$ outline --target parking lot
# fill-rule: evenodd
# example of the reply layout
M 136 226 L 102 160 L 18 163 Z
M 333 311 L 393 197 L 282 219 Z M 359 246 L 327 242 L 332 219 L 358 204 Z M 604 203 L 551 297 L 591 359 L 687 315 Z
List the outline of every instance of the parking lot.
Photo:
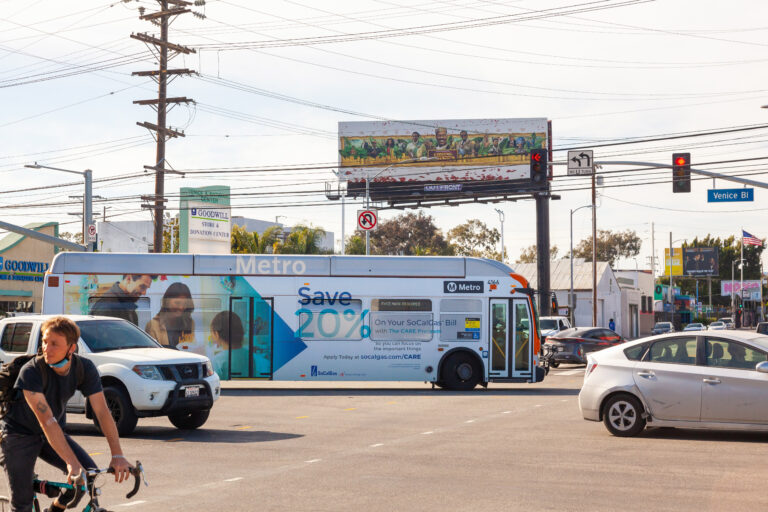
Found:
M 650 429 L 638 438 L 624 439 L 610 436 L 602 424 L 581 420 L 577 400 L 583 369 L 564 365 L 552 371 L 544 383 L 533 385 L 497 385 L 467 393 L 443 392 L 421 383 L 347 383 L 339 385 L 248 381 L 225 384 L 225 393 L 202 430 L 186 432 L 175 430 L 165 418 L 142 419 L 134 435 L 122 441 L 126 456 L 143 461 L 150 485 L 129 501 L 122 495 L 129 487 L 106 482 L 102 504 L 116 510 L 176 511 L 203 510 L 356 510 L 374 511 L 462 509 L 467 510 L 689 510 L 764 509 L 768 501 L 761 484 L 767 479 L 768 434 Z M 81 415 L 69 416 L 70 432 L 101 464 L 108 464 L 107 443 Z M 38 467 L 43 477 L 59 477 L 42 462 Z

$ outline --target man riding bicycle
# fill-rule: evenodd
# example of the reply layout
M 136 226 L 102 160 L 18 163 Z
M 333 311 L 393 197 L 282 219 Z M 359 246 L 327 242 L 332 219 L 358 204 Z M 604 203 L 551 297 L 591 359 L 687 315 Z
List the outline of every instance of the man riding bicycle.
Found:
M 23 397 L 11 402 L 7 412 L 0 422 L 0 460 L 9 481 L 12 512 L 27 512 L 32 511 L 34 467 L 38 457 L 66 473 L 69 484 L 82 481 L 84 469 L 98 468 L 91 458 L 63 429 L 67 402 L 79 389 L 87 399 L 108 442 L 112 456 L 110 467 L 114 469 L 116 481 L 121 482 L 129 477 L 132 467 L 123 455 L 116 426 L 105 401 L 98 371 L 92 362 L 74 355 L 80 334 L 77 324 L 62 316 L 49 319 L 42 326 L 42 357 L 32 359 L 21 368 L 14 390 Z M 71 495 L 56 498 L 48 512 L 58 512 L 64 510 Z

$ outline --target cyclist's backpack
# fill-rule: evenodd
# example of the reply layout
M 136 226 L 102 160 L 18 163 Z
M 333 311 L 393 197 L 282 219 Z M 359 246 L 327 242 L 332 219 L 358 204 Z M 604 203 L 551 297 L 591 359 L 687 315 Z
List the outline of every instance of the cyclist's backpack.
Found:
M 42 368 L 43 362 L 43 357 L 35 354 L 28 354 L 16 357 L 13 361 L 3 364 L 0 368 L 0 419 L 6 414 L 12 402 L 18 400 L 20 396 L 14 388 L 15 384 L 20 372 L 21 368 L 29 361 L 36 358 L 36 363 L 40 372 L 44 391 L 46 390 L 48 377 L 47 372 Z M 81 386 L 84 380 L 84 367 L 82 363 L 74 353 L 72 359 L 77 380 L 77 387 Z

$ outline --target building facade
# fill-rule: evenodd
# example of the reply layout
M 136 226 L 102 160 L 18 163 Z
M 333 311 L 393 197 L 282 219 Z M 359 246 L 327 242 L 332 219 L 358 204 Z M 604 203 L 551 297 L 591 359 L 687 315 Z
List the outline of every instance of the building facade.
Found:
M 9 233 L 0 239 L 0 314 L 4 315 L 16 313 L 37 313 L 41 311 L 44 274 L 48 269 L 53 258 L 58 250 L 54 245 L 16 233 Z M 22 227 L 48 235 L 58 237 L 58 223 L 54 222 L 29 224 Z

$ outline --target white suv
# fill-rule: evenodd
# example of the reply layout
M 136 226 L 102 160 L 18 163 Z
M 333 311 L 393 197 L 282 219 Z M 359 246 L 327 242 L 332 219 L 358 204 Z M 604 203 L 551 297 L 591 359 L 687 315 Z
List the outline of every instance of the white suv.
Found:
M 139 328 L 124 320 L 110 317 L 65 315 L 77 324 L 82 334 L 78 344 L 78 354 L 94 362 L 100 374 L 106 400 L 121 435 L 131 434 L 139 417 L 168 416 L 172 424 L 181 429 L 196 429 L 204 424 L 214 403 L 220 396 L 220 381 L 206 356 L 164 348 Z M 41 342 L 40 330 L 43 322 L 56 315 L 37 315 L 0 319 L 0 363 L 6 363 L 21 355 L 37 353 Z M 67 412 L 84 414 L 96 423 L 88 402 L 78 390 L 67 405 Z
M 539 318 L 539 327 L 542 337 L 542 341 L 546 340 L 546 338 L 554 335 L 564 330 L 572 327 L 568 318 L 564 316 L 544 316 Z

